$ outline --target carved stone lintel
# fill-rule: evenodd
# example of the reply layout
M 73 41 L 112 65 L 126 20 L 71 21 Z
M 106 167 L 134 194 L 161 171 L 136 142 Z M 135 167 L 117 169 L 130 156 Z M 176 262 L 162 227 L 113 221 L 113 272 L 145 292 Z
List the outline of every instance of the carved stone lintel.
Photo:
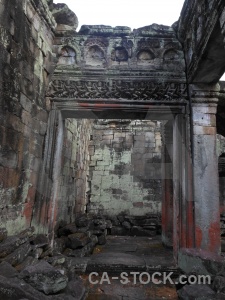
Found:
M 175 99 L 177 100 L 182 99 L 182 100 L 186 99 L 186 84 L 176 83 L 172 83 L 168 82 L 166 83 L 146 81 L 128 81 L 123 80 L 99 81 L 87 81 L 83 80 L 77 81 L 69 81 L 56 80 L 52 82 L 50 90 L 48 94 L 51 98 L 62 98 L 85 99 L 116 99 L 139 100 L 151 100 L 149 99 L 169 101 Z

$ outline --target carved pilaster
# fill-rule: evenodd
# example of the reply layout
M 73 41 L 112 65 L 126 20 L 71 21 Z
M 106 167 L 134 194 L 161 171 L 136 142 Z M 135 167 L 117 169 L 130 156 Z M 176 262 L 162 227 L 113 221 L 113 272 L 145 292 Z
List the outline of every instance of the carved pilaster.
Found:
M 195 231 L 196 247 L 211 252 L 216 253 L 220 253 L 220 230 L 219 207 L 218 161 L 216 150 L 216 114 L 219 91 L 219 85 L 204 85 L 200 84 L 191 86 L 192 113 L 193 135 L 193 172 L 195 211 Z

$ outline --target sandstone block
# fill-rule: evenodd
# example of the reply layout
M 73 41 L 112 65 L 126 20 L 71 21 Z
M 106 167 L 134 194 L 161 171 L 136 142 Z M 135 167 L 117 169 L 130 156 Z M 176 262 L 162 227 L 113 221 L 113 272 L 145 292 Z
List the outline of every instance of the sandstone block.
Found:
M 40 261 L 39 263 L 33 266 L 29 266 L 23 270 L 20 274 L 20 278 L 24 280 L 36 289 L 40 291 L 45 293 L 46 295 L 53 294 L 54 294 L 62 290 L 66 287 L 68 282 L 68 278 L 64 275 L 61 274 L 59 270 L 57 270 L 51 266 L 51 265 L 44 261 Z
M 197 284 L 195 285 L 185 285 L 182 289 L 178 290 L 179 299 L 183 300 L 192 299 L 196 300 L 207 299 L 216 299 L 214 298 L 216 294 L 209 286 L 201 284 Z
M 15 266 L 23 262 L 25 259 L 30 253 L 32 249 L 32 248 L 29 242 L 26 242 L 26 243 L 22 245 L 13 252 L 6 257 L 5 256 L 4 261 L 9 263 L 13 266 Z
M 58 232 L 59 237 L 64 236 L 65 236 L 76 233 L 77 232 L 77 228 L 75 224 L 74 223 L 70 223 L 72 224 L 69 224 L 65 226 L 64 227 L 59 229 Z
M 68 239 L 67 246 L 72 249 L 77 249 L 77 248 L 85 246 L 88 242 L 89 240 L 88 235 L 85 233 L 73 233 L 75 234 L 70 234 L 68 237 Z

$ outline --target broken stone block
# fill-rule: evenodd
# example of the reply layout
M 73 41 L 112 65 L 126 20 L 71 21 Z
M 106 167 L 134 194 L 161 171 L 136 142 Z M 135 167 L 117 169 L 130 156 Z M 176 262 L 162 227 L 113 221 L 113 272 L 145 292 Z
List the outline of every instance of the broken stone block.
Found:
M 77 248 L 85 246 L 89 241 L 88 235 L 85 233 L 75 233 L 68 236 L 68 238 L 67 247 L 73 249 L 77 249 Z
M 184 300 L 192 299 L 195 300 L 200 300 L 209 299 L 207 300 L 215 299 L 215 297 L 216 293 L 207 285 L 201 284 L 194 284 L 192 285 L 186 285 L 181 289 L 177 291 L 179 298 L 179 299 Z
M 58 230 L 58 235 L 59 237 L 64 236 L 66 236 L 77 232 L 77 228 L 75 224 L 71 223 L 73 224 L 69 224 L 63 227 Z
M 65 256 L 61 255 L 57 255 L 59 256 L 55 256 L 46 258 L 46 261 L 53 266 L 60 265 L 64 263 L 65 261 Z
M 93 252 L 94 248 L 98 241 L 98 240 L 97 236 L 93 235 L 92 235 L 90 239 L 89 238 L 90 242 L 86 244 L 83 248 L 79 249 L 75 249 L 75 250 L 67 248 L 63 253 L 64 255 L 72 257 L 83 257 L 87 255 L 89 255 Z
M 88 233 L 86 234 L 90 237 L 92 234 L 92 230 L 89 230 L 89 227 L 81 227 L 77 229 L 77 233 Z
M 66 246 L 66 244 L 67 238 L 63 236 L 59 238 L 55 238 L 54 240 L 54 244 L 53 249 L 54 247 L 55 252 L 61 253 L 65 250 Z
M 43 252 L 43 248 L 35 248 L 37 249 L 32 249 L 31 255 L 35 258 L 38 258 L 36 259 L 40 258 Z
M 39 263 L 33 266 L 29 266 L 24 269 L 20 274 L 20 278 L 24 280 L 33 287 L 38 290 L 45 293 L 46 295 L 53 294 L 54 294 L 62 290 L 66 287 L 68 282 L 68 278 L 64 275 L 63 275 L 57 270 L 48 263 L 45 261 L 40 261 Z
M 215 291 L 224 293 L 225 291 L 225 277 L 221 276 L 216 276 L 213 282 L 213 288 Z
M 12 278 L 17 277 L 19 273 L 18 272 L 18 271 L 14 268 L 7 262 L 4 261 L 0 263 L 0 275 L 5 277 L 8 278 Z
M 132 226 L 131 225 L 128 221 L 124 221 L 122 224 L 123 227 L 129 230 L 129 228 L 130 230 Z
M 87 264 L 90 259 L 90 257 L 84 257 L 80 258 L 74 257 L 67 257 L 66 256 L 64 265 L 67 270 L 67 274 L 71 280 L 75 276 L 76 278 L 76 274 L 82 274 L 86 272 Z
M 77 227 L 87 227 L 91 225 L 92 221 L 89 217 L 90 216 L 85 215 L 81 215 L 83 216 L 78 217 L 75 222 Z
M 39 234 L 37 235 L 30 241 L 31 245 L 37 246 L 39 249 L 40 247 L 43 248 L 47 246 L 48 246 L 49 242 L 47 236 L 43 234 Z
M 0 258 L 4 258 L 5 257 L 14 251 L 21 245 L 28 241 L 28 236 L 21 236 L 23 237 L 17 236 L 11 236 L 9 237 L 1 243 L 0 244 Z
M 52 248 L 48 248 L 45 252 L 42 253 L 40 257 L 41 259 L 49 256 L 53 256 L 53 249 Z
M 15 300 L 29 299 L 36 300 L 48 300 L 49 298 L 42 293 L 38 291 L 30 285 L 23 281 L 16 278 L 10 278 L 10 280 L 7 278 L 0 275 L 0 299 Z
M 86 288 L 85 288 L 83 283 L 81 279 L 77 276 L 73 279 L 73 280 L 69 282 L 65 290 L 64 291 L 65 294 L 70 296 L 74 297 L 74 299 L 80 300 L 84 299 L 84 297 L 86 293 Z
M 69 248 L 65 249 L 65 252 L 64 250 L 63 255 L 70 257 L 84 257 L 87 253 L 85 248 L 84 247 L 80 249 L 76 249 L 74 250 Z
M 30 266 L 37 264 L 39 261 L 38 259 L 31 256 L 28 256 L 23 262 L 15 267 L 16 270 L 20 272 L 27 267 Z
M 10 253 L 7 257 L 3 258 L 3 260 L 9 263 L 13 266 L 15 266 L 23 262 L 30 253 L 32 249 L 30 244 L 31 243 L 27 242 L 26 243 L 18 247 L 14 252 Z

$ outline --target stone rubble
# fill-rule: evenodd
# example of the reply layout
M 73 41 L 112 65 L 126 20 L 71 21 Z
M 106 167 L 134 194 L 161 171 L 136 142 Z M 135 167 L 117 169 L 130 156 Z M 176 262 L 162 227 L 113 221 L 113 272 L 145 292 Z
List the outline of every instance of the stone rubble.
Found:
M 42 234 L 34 234 L 32 227 L 27 230 L 22 232 L 18 236 L 7 237 L 7 233 L 4 229 L 0 229 L 1 232 L 4 232 L 4 237 L 0 243 L 0 255 L 1 259 L 0 268 L 0 299 L 5 300 L 17 300 L 21 299 L 36 300 L 44 299 L 56 300 L 80 300 L 84 299 L 86 292 L 81 279 L 74 273 L 70 272 L 64 266 L 67 257 L 57 252 L 56 250 L 52 251 L 47 237 Z M 95 244 L 97 243 L 97 239 L 95 239 Z M 82 238 L 80 242 L 82 244 Z

